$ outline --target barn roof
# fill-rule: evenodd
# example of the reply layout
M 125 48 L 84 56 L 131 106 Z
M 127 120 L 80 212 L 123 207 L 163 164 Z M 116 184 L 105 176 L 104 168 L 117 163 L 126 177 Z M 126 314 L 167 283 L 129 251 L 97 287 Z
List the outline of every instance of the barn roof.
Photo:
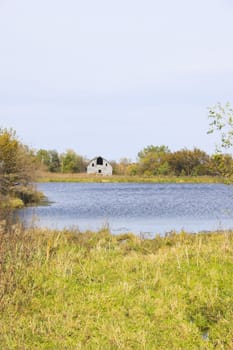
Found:
M 90 163 L 99 158 L 99 157 L 103 159 L 103 161 L 104 161 L 110 164 L 110 162 L 105 158 L 101 156 L 97 156 L 95 157 L 88 162 Z

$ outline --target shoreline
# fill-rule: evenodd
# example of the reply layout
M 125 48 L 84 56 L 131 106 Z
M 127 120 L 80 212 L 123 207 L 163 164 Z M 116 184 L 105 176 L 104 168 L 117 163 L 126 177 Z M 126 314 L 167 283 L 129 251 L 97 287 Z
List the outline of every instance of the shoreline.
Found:
M 108 176 L 97 175 L 77 174 L 53 173 L 49 173 L 47 172 L 38 174 L 36 181 L 37 183 L 52 182 L 67 182 L 90 183 L 188 183 L 192 184 L 203 183 L 222 183 L 227 184 L 232 182 L 223 177 L 197 176 L 186 176 L 182 177 L 172 176 L 155 176 L 151 177 L 139 176 L 116 175 Z

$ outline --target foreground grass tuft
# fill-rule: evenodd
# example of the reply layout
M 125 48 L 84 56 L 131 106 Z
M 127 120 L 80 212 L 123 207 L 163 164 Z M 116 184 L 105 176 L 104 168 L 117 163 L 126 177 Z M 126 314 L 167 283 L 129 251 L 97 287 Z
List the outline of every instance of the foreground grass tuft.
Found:
M 43 229 L 35 229 L 25 230 L 18 225 L 6 232 L 1 226 L 0 243 L 0 349 L 22 349 L 156 349 L 232 349 L 233 339 L 232 333 L 233 325 L 233 295 L 232 291 L 233 275 L 233 232 L 190 235 L 183 232 L 179 234 L 171 233 L 163 238 L 158 236 L 153 239 L 143 239 L 131 234 L 112 236 L 106 228 L 98 232 L 89 232 L 51 231 Z

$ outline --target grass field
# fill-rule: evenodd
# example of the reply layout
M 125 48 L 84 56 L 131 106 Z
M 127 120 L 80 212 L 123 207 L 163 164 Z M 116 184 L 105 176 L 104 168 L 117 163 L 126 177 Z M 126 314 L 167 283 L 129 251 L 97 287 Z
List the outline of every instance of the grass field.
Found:
M 53 231 L 38 229 L 25 230 L 19 226 L 13 226 L 9 232 L 5 232 L 2 224 L 0 238 L 0 274 L 0 348 L 6 350 L 63 349 L 157 349 L 162 350 L 185 349 L 233 349 L 233 232 L 221 232 L 192 235 L 182 232 L 178 234 L 172 233 L 163 238 L 145 239 L 129 234 L 114 236 L 105 229 L 98 232 L 85 232 Z
M 221 177 L 199 176 L 182 177 L 170 176 L 153 176 L 149 177 L 145 176 L 133 176 L 119 175 L 107 176 L 97 175 L 77 174 L 52 173 L 45 172 L 40 172 L 37 177 L 37 182 L 83 182 L 87 183 L 98 182 L 106 182 L 119 183 L 126 182 L 131 183 L 129 182 L 138 183 L 221 183 L 226 182 L 226 178 Z

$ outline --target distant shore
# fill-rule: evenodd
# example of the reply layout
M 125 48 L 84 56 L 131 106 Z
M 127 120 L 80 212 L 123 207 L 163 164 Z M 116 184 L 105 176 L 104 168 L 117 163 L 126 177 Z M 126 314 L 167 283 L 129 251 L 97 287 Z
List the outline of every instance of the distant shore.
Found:
M 221 177 L 201 176 L 184 176 L 180 177 L 174 176 L 143 176 L 115 175 L 111 176 L 93 175 L 88 175 L 85 173 L 59 173 L 41 172 L 37 177 L 37 182 L 63 182 L 98 183 L 226 183 L 226 178 Z

